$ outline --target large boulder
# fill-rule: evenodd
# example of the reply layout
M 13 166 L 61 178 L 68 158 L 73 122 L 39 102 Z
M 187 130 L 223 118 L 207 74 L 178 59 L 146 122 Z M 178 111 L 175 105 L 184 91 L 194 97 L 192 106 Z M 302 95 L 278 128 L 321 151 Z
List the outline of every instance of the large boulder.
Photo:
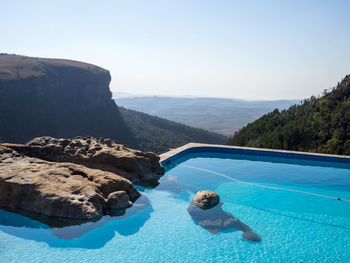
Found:
M 31 213 L 51 217 L 81 220 L 89 220 L 96 219 L 106 214 L 110 214 L 118 209 L 124 209 L 130 206 L 140 195 L 133 185 L 130 181 L 114 173 L 85 167 L 77 164 L 64 162 L 50 162 L 36 158 L 29 157 L 21 154 L 12 149 L 6 147 L 0 146 L 0 207 L 11 211 L 23 213 Z
M 53 162 L 67 162 L 79 164 L 91 168 L 105 171 L 115 173 L 129 180 L 134 184 L 156 186 L 160 175 L 164 174 L 164 169 L 159 162 L 159 156 L 150 152 L 145 153 L 141 151 L 130 149 L 109 139 L 89 137 L 78 137 L 70 139 L 60 139 L 49 137 L 40 137 L 29 141 L 26 145 L 10 144 L 2 144 L 28 156 L 37 158 Z
M 193 220 L 206 230 L 212 234 L 216 234 L 222 231 L 230 229 L 235 229 L 243 231 L 242 237 L 250 241 L 257 242 L 261 241 L 260 236 L 253 232 L 249 226 L 245 224 L 228 212 L 223 210 L 219 195 L 212 191 L 199 191 L 191 202 L 187 210 L 191 216 Z

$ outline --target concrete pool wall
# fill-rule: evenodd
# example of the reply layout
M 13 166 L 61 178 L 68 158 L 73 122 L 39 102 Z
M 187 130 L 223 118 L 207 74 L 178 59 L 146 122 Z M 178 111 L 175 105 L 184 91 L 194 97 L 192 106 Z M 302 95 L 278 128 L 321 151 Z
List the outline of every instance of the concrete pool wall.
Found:
M 221 145 L 210 144 L 194 143 L 189 143 L 180 147 L 169 151 L 160 155 L 160 161 L 164 166 L 167 162 L 171 162 L 181 157 L 191 153 L 201 153 L 205 152 L 210 153 L 219 153 L 236 154 L 249 155 L 271 157 L 280 158 L 295 159 L 313 161 L 318 161 L 350 164 L 350 156 L 340 155 L 322 154 L 318 153 L 304 152 L 281 150 L 258 148 L 244 147 Z

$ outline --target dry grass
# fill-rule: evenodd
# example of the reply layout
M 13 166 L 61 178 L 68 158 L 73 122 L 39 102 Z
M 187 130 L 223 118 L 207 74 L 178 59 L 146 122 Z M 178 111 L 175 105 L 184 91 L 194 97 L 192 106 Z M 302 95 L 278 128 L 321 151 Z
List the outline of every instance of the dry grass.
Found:
M 63 66 L 80 68 L 95 71 L 103 71 L 105 70 L 94 65 L 77 61 L 61 59 L 38 58 L 34 57 L 30 57 L 14 55 L 0 54 L 0 79 L 12 79 L 32 77 L 43 75 L 45 74 L 45 68 L 48 66 Z

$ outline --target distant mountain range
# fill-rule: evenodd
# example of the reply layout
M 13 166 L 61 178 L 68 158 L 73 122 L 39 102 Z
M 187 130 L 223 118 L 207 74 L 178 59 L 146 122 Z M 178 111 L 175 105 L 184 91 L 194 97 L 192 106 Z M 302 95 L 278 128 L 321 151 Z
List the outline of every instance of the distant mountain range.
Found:
M 232 136 L 234 132 L 265 114 L 275 109 L 283 110 L 294 104 L 300 103 L 300 100 L 282 100 L 260 101 L 250 101 L 235 99 L 211 98 L 180 98 L 174 97 L 148 96 L 136 95 L 124 93 L 114 93 L 113 97 L 118 105 L 133 110 L 138 111 L 157 116 L 188 125 L 204 129 L 227 136 Z
M 315 152 L 337 154 L 343 154 L 350 155 L 350 75 L 348 75 L 334 88 L 330 91 L 325 91 L 323 96 L 317 97 L 314 96 L 306 100 L 300 105 L 295 105 L 286 110 L 280 111 L 276 110 L 265 115 L 254 122 L 249 124 L 238 132 L 229 142 L 233 145 L 269 148 Z
M 45 136 L 64 138 L 69 138 L 77 136 L 89 136 L 110 138 L 133 148 L 147 151 L 164 152 L 171 148 L 178 147 L 189 142 L 196 142 L 226 144 L 227 140 L 224 136 L 155 117 L 146 114 L 120 108 L 116 104 L 108 87 L 111 79 L 109 71 L 91 64 L 70 60 L 38 58 L 4 54 L 0 54 L 0 142 L 24 143 L 36 137 Z

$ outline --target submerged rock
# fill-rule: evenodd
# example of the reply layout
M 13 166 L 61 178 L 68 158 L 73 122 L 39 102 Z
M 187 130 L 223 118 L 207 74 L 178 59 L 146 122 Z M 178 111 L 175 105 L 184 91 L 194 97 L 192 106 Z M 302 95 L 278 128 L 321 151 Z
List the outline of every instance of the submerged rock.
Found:
M 195 205 L 202 209 L 209 209 L 214 207 L 219 204 L 220 200 L 220 198 L 218 194 L 214 192 L 209 190 L 204 190 L 206 191 L 198 191 L 195 196 L 193 201 Z
M 152 213 L 153 209 L 149 201 L 146 196 L 142 195 L 133 204 L 133 206 L 127 209 L 124 214 L 115 216 L 113 215 L 109 215 L 105 216 L 98 221 L 86 222 L 82 224 L 76 225 L 72 225 L 60 227 L 55 227 L 51 228 L 52 233 L 59 238 L 68 239 L 72 239 L 80 237 L 93 230 L 103 226 L 109 222 L 113 221 L 122 220 L 135 214 L 136 213 L 142 213 L 142 217 L 138 220 L 134 220 L 132 224 L 125 228 L 124 224 L 116 224 L 112 223 L 111 226 L 106 229 L 106 232 L 97 243 L 99 243 L 111 236 L 114 236 L 115 232 L 117 232 L 121 235 L 127 235 L 130 233 L 136 233 L 144 224 L 150 217 L 150 213 Z
M 243 238 L 254 242 L 259 242 L 261 241 L 261 237 L 255 233 L 253 232 L 251 232 L 247 231 L 249 232 L 244 232 L 242 235 Z
M 131 206 L 133 204 L 129 201 L 129 197 L 125 191 L 116 191 L 111 193 L 110 193 L 107 198 L 107 202 L 108 204 L 109 210 L 113 210 L 120 209 Z
M 40 137 L 29 141 L 26 145 L 8 144 L 2 144 L 7 147 L 11 148 L 24 155 L 41 159 L 53 162 L 69 162 L 79 164 L 91 168 L 115 173 L 129 180 L 135 184 L 156 186 L 160 175 L 164 174 L 164 169 L 159 162 L 159 156 L 150 152 L 145 153 L 137 150 L 130 149 L 123 145 L 118 144 L 109 139 L 89 137 L 78 137 L 71 139 L 60 139 L 49 137 Z
M 222 209 L 222 203 L 220 201 L 219 195 L 217 193 L 210 191 L 199 191 L 191 202 L 187 210 L 191 216 L 193 220 L 209 232 L 215 234 L 225 230 L 234 229 L 240 230 L 244 232 L 242 236 L 245 239 L 255 242 L 261 241 L 261 237 L 252 231 L 249 226 L 240 221 L 238 218 L 236 218 L 230 213 Z M 206 206 L 204 207 L 212 207 L 210 208 L 202 208 L 204 203 Z

